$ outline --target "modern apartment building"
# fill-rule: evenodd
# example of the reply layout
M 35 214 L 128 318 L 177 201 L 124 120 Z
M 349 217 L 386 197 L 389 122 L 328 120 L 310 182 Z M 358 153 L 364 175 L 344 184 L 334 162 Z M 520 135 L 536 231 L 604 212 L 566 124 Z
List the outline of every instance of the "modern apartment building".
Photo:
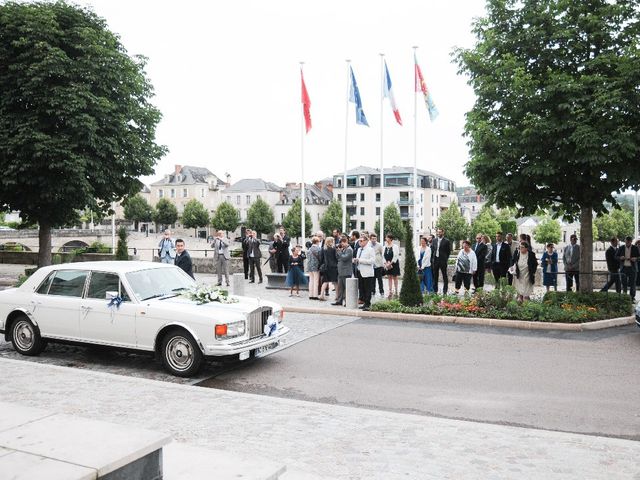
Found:
M 457 201 L 456 188 L 453 181 L 434 173 L 418 169 L 418 197 L 414 199 L 414 171 L 412 167 L 393 167 L 384 169 L 384 187 L 382 195 L 380 189 L 380 169 L 361 166 L 347 171 L 346 192 L 348 228 L 372 231 L 381 213 L 387 205 L 394 203 L 398 208 L 402 219 L 412 220 L 414 216 L 414 209 L 418 209 L 417 213 L 420 220 L 420 230 L 424 233 L 432 233 L 439 217 L 452 203 Z M 341 202 L 344 194 L 343 173 L 338 173 L 333 176 L 334 198 Z

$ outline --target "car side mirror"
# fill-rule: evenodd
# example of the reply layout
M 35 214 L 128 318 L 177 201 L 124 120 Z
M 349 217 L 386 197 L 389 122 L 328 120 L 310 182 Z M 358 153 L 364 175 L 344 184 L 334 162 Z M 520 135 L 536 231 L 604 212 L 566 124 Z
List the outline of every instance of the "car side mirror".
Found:
M 114 298 L 118 297 L 118 291 L 107 291 L 105 295 L 105 299 L 107 300 L 111 300 Z

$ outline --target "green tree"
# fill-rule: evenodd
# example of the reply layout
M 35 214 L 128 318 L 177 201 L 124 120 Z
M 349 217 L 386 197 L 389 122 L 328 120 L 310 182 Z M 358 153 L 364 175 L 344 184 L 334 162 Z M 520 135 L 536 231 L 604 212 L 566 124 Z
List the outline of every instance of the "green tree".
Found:
M 195 237 L 197 237 L 197 227 L 204 227 L 209 224 L 209 214 L 203 204 L 196 199 L 192 199 L 185 205 L 182 217 L 182 223 L 185 228 L 192 228 L 196 230 Z
M 129 260 L 127 241 L 127 232 L 124 226 L 120 226 L 118 233 L 118 240 L 115 255 L 115 260 Z
M 153 218 L 154 222 L 161 225 L 168 226 L 176 223 L 178 216 L 177 207 L 176 209 L 175 205 L 165 198 L 161 198 L 156 205 L 156 206 Z
M 404 239 L 405 237 L 405 248 L 404 271 L 403 279 L 399 297 L 400 303 L 405 306 L 417 306 L 423 304 L 423 297 L 420 288 L 417 270 L 417 263 L 414 251 L 412 236 L 412 228 L 410 223 L 406 221 Z
M 520 215 L 531 214 L 540 208 L 561 212 L 566 219 L 580 219 L 582 252 L 580 270 L 586 273 L 580 287 L 583 292 L 592 292 L 592 212 L 605 213 L 607 203 L 617 205 L 611 192 L 640 187 L 640 90 L 640 50 L 637 45 L 640 32 L 640 9 L 636 0 L 592 0 L 585 2 L 558 0 L 525 1 L 517 0 L 488 0 L 486 17 L 476 20 L 473 28 L 477 41 L 473 49 L 457 49 L 457 59 L 461 73 L 467 73 L 477 99 L 473 109 L 467 114 L 466 131 L 469 141 L 471 158 L 466 167 L 466 174 L 489 202 L 499 206 L 518 206 Z
M 137 194 L 128 198 L 123 202 L 125 219 L 135 222 L 135 229 L 138 229 L 139 222 L 150 222 L 153 218 L 153 207 L 139 194 Z
M 320 219 L 320 227 L 322 231 L 329 235 L 335 229 L 341 230 L 342 226 L 342 207 L 341 203 L 335 200 L 332 200 L 329 205 L 327 209 Z
M 282 226 L 284 227 L 291 238 L 299 238 L 301 235 L 301 203 L 299 199 L 296 199 L 282 221 Z M 307 235 L 311 233 L 312 227 L 312 221 L 309 213 L 305 208 L 305 232 Z M 302 239 L 303 243 L 304 239 Z
M 496 233 L 501 230 L 500 224 L 496 218 L 494 211 L 491 207 L 485 206 L 481 210 L 476 218 L 472 221 L 470 234 L 474 237 L 479 233 L 487 235 L 492 239 L 494 238 Z
M 549 243 L 557 244 L 561 240 L 562 236 L 561 225 L 557 220 L 547 216 L 534 228 L 533 237 L 537 243 L 545 245 Z
M 450 205 L 450 207 L 441 214 L 436 224 L 436 228 L 445 230 L 445 236 L 452 242 L 452 246 L 456 246 L 460 240 L 468 239 L 470 227 L 465 220 L 458 205 L 455 202 Z
M 108 211 L 111 203 L 140 190 L 142 185 L 137 177 L 153 174 L 153 167 L 165 152 L 165 148 L 155 144 L 155 131 L 162 114 L 149 102 L 153 89 L 144 73 L 144 57 L 130 57 L 116 35 L 107 30 L 106 22 L 90 10 L 61 2 L 9 2 L 0 3 L 0 171 L 0 205 L 20 211 L 23 219 L 39 224 L 39 266 L 51 264 L 51 227 L 69 222 L 77 210 Z
M 609 214 L 601 214 L 596 217 L 594 221 L 594 226 L 597 230 L 598 233 L 593 235 L 596 239 L 602 242 L 608 242 L 613 235 L 623 240 L 627 235 L 634 235 L 634 222 L 632 213 L 624 209 L 613 209 Z
M 274 231 L 274 215 L 273 211 L 265 201 L 261 199 L 257 199 L 250 207 L 247 213 L 247 218 L 245 223 L 247 227 L 259 233 L 257 234 L 268 234 Z
M 211 225 L 217 230 L 224 230 L 228 237 L 229 231 L 235 231 L 240 223 L 240 215 L 237 209 L 228 202 L 222 202 L 216 210 L 211 220 Z
M 384 225 L 385 229 L 384 236 L 388 234 L 392 234 L 394 238 L 405 242 L 405 236 L 406 228 L 396 205 L 392 203 L 387 206 L 383 211 L 384 219 Z M 380 223 L 377 219 L 373 230 L 378 233 L 380 229 Z M 379 241 L 384 242 L 384 237 Z

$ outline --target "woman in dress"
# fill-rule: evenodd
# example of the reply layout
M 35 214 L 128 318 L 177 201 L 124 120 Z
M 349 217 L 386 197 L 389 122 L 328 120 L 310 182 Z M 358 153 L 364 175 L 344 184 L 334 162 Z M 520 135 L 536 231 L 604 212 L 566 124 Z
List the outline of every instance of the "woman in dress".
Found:
M 338 279 L 337 254 L 336 255 L 335 241 L 333 237 L 327 237 L 324 244 L 324 255 L 322 255 L 322 262 L 323 280 L 320 299 L 324 301 L 328 295 L 329 287 L 335 288 L 335 285 Z
M 420 280 L 420 287 L 422 295 L 426 292 L 430 294 L 433 290 L 432 284 L 433 280 L 431 264 L 431 249 L 428 244 L 428 239 L 425 237 L 421 237 L 420 242 L 420 251 L 418 261 L 418 272 Z
M 299 297 L 300 285 L 306 285 L 307 281 L 304 272 L 304 258 L 301 254 L 301 250 L 300 246 L 296 246 L 293 250 L 292 254 L 289 258 L 288 272 L 287 274 L 286 283 L 290 288 L 290 296 L 293 296 L 294 287 L 296 290 L 296 295 Z
M 554 290 L 557 291 L 558 253 L 555 251 L 553 243 L 547 243 L 546 249 L 541 258 L 541 260 L 543 271 L 543 284 L 546 288 L 549 293 L 550 287 L 554 287 Z
M 455 295 L 459 294 L 460 287 L 464 285 L 466 294 L 470 289 L 472 276 L 477 269 L 477 258 L 474 251 L 471 248 L 471 242 L 468 240 L 463 240 L 463 247 L 459 252 L 456 260 L 455 283 Z
M 309 248 L 307 258 L 307 271 L 309 275 L 309 299 L 318 300 L 318 296 L 320 276 L 320 271 L 319 271 L 321 256 L 321 250 L 319 246 L 319 237 L 314 236 L 311 241 L 311 245 Z
M 392 299 L 395 291 L 396 298 L 399 294 L 398 289 L 398 277 L 400 273 L 399 260 L 399 246 L 393 243 L 393 234 L 387 234 L 385 238 L 386 240 L 383 257 L 384 257 L 384 272 L 388 278 L 389 292 L 388 299 Z
M 515 268 L 513 284 L 516 289 L 518 296 L 517 298 L 520 303 L 525 300 L 529 300 L 533 292 L 533 288 L 535 280 L 535 274 L 538 264 L 536 256 L 530 249 L 530 245 L 526 242 L 521 242 L 518 250 L 513 257 L 513 266 Z

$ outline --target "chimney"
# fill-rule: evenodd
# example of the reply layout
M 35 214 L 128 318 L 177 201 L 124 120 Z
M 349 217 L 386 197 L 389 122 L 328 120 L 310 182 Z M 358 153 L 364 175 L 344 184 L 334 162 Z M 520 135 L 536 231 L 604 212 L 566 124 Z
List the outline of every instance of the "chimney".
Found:
M 314 184 L 316 188 L 318 188 L 320 190 L 324 189 L 323 188 L 323 183 L 319 181 L 316 181 Z
M 327 190 L 332 194 L 333 194 L 333 184 L 331 183 L 327 183 L 326 186 Z
M 174 175 L 176 176 L 181 172 L 182 166 L 177 164 L 176 163 L 175 168 Z
M 231 175 L 229 173 L 225 173 L 226 181 L 226 187 L 230 187 L 231 185 Z

